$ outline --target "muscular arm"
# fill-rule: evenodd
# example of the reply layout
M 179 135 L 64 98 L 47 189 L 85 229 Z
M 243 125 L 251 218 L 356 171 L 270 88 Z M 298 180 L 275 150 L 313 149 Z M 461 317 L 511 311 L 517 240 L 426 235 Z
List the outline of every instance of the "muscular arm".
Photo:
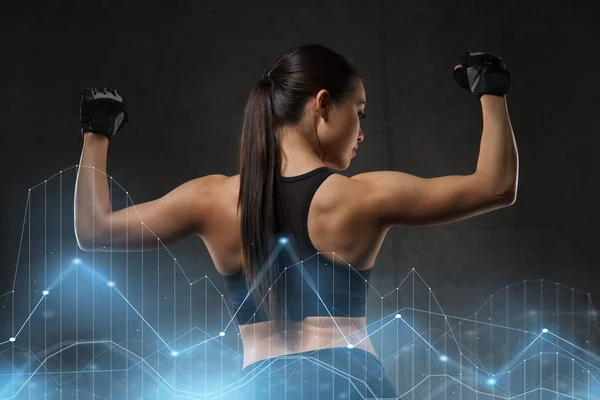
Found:
M 362 192 L 368 194 L 361 198 L 360 206 L 363 214 L 372 214 L 381 229 L 402 225 L 423 226 L 440 225 L 458 221 L 511 205 L 516 201 L 518 182 L 518 153 L 504 97 L 485 95 L 481 99 L 484 125 L 476 171 L 472 174 L 445 176 L 425 179 L 397 171 L 378 171 L 356 175 L 351 178 L 363 185 Z
M 84 251 L 149 251 L 158 248 L 159 240 L 164 244 L 173 243 L 190 235 L 202 233 L 216 187 L 226 177 L 222 175 L 211 175 L 186 182 L 159 199 L 112 212 L 109 196 L 108 179 L 106 172 L 107 151 L 109 141 L 105 136 L 86 132 L 84 136 L 84 144 L 76 181 L 74 209 L 75 215 L 75 232 L 78 244 Z

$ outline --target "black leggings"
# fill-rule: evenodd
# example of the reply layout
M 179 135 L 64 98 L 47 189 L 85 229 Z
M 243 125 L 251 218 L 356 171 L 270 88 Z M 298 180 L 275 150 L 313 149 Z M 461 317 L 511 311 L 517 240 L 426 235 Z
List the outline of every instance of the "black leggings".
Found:
M 395 388 L 387 377 L 379 359 L 371 353 L 357 348 L 336 347 L 291 354 L 258 361 L 244 368 L 238 387 L 240 400 L 257 400 L 268 399 L 295 400 L 344 399 L 348 400 L 363 399 L 398 399 Z

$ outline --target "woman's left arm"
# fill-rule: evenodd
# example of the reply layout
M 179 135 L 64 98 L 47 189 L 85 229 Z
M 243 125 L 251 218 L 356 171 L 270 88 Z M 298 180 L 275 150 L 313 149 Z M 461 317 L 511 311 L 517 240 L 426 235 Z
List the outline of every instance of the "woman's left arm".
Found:
M 75 233 L 79 247 L 85 251 L 122 251 L 127 252 L 156 250 L 160 242 L 166 245 L 180 240 L 191 235 L 203 233 L 217 187 L 227 177 L 223 175 L 210 175 L 192 180 L 184 183 L 162 197 L 152 201 L 132 206 L 113 212 L 110 205 L 108 181 L 106 166 L 109 139 L 104 135 L 86 132 L 76 180 L 74 205 L 75 219 Z

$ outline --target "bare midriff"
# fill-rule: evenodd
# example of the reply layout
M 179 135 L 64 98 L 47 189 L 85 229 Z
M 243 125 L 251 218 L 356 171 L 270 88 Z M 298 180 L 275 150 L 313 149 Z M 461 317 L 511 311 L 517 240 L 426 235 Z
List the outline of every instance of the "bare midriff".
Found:
M 263 321 L 253 324 L 239 325 L 244 351 L 244 357 L 243 368 L 255 362 L 274 357 L 327 348 L 344 347 L 351 345 L 355 348 L 364 350 L 378 357 L 368 336 L 365 317 L 328 317 L 317 316 L 313 317 L 306 317 L 302 322 L 296 321 L 288 322 L 285 331 L 285 337 L 277 333 Z

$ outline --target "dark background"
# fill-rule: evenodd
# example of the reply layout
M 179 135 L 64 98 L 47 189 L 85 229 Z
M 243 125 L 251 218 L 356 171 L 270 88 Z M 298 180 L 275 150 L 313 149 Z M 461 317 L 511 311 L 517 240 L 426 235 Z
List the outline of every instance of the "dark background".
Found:
M 344 174 L 348 176 L 367 171 L 398 170 L 424 177 L 472 173 L 476 165 L 482 126 L 480 103 L 452 81 L 452 69 L 465 49 L 494 52 L 504 58 L 513 80 L 507 103 L 520 154 L 519 198 L 514 206 L 450 225 L 426 228 L 393 228 L 387 236 L 373 271 L 372 284 L 383 294 L 398 286 L 413 268 L 430 287 L 446 313 L 465 316 L 474 312 L 489 296 L 506 286 L 528 280 L 551 280 L 597 297 L 600 293 L 597 247 L 600 212 L 597 206 L 597 117 L 600 107 L 597 72 L 600 29 L 590 2 L 529 1 L 373 2 L 340 0 L 289 2 L 254 1 L 245 3 L 184 1 L 154 2 L 67 1 L 45 2 L 2 2 L 0 17 L 0 75 L 2 91 L 0 98 L 0 293 L 11 291 L 28 189 L 57 173 L 78 163 L 82 144 L 78 131 L 80 89 L 85 86 L 110 86 L 118 88 L 128 103 L 131 122 L 110 144 L 108 172 L 128 191 L 137 204 L 157 198 L 189 179 L 210 174 L 235 175 L 243 108 L 253 85 L 276 58 L 299 45 L 318 42 L 342 53 L 355 62 L 364 78 L 368 104 L 361 151 Z M 201 239 L 191 238 L 170 248 L 192 281 L 207 275 L 221 282 Z M 63 197 L 72 203 L 73 173 Z

